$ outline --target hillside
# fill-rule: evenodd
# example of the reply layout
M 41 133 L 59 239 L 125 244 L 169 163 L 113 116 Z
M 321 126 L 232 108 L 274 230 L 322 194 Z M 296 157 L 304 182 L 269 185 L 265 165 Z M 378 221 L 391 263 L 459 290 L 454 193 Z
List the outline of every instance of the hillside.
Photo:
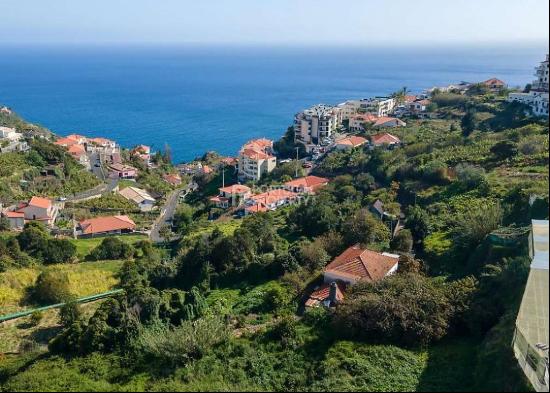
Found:
M 79 265 L 62 265 L 74 274 L 86 267 L 81 261 L 104 245 L 100 251 L 116 251 L 116 270 L 109 264 L 98 277 L 104 287 L 121 287 L 125 292 L 85 311 L 72 303 L 62 309 L 60 319 L 37 329 L 34 336 L 47 329 L 53 338 L 47 343 L 28 336 L 15 353 L 0 358 L 1 391 L 73 390 L 92 391 L 205 391 L 523 391 L 528 387 L 510 349 L 514 321 L 528 273 L 527 237 L 531 219 L 548 219 L 549 122 L 526 116 L 522 107 L 504 102 L 503 97 L 483 91 L 462 96 L 444 93 L 433 96 L 432 119 L 407 118 L 407 126 L 385 130 L 402 140 L 400 146 L 359 147 L 328 152 L 312 167 L 312 174 L 329 178 L 328 184 L 300 201 L 275 210 L 240 217 L 209 206 L 207 200 L 221 184 L 219 172 L 195 178 L 201 188 L 177 207 L 173 225 L 180 238 L 157 246 L 140 240 L 78 245 Z M 328 263 L 356 244 L 373 251 L 400 255 L 398 272 L 377 282 L 359 282 L 346 288 L 344 298 L 334 307 L 304 308 L 304 302 L 323 281 L 322 273 Z M 14 167 L 1 178 L 7 196 L 19 195 L 18 181 L 36 165 L 16 154 L 6 159 Z M 292 164 L 263 180 L 265 186 L 280 186 L 296 168 Z M 54 296 L 64 291 L 79 295 L 74 287 L 49 277 Z M 382 131 L 368 126 L 354 134 L 368 138 Z M 373 207 L 378 200 L 383 208 L 382 220 Z M 36 281 L 28 289 L 36 292 Z M 19 324 L 33 323 L 31 317 Z

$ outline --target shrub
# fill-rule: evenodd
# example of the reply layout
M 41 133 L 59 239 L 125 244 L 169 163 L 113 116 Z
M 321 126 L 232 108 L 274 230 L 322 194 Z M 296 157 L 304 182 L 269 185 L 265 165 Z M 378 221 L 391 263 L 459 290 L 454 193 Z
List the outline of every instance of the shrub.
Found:
M 390 245 L 391 249 L 397 251 L 407 253 L 411 251 L 413 246 L 413 239 L 411 231 L 408 229 L 403 229 L 397 233 L 395 237 L 391 240 Z
M 481 187 L 486 181 L 486 177 L 484 169 L 480 167 L 476 167 L 468 164 L 460 164 L 455 167 L 457 179 L 462 189 L 469 190 Z
M 107 237 L 88 255 L 88 259 L 93 260 L 108 260 L 127 259 L 134 255 L 134 248 L 129 244 L 123 241 L 116 237 Z
M 40 304 L 53 304 L 62 302 L 70 296 L 70 290 L 68 274 L 57 269 L 49 269 L 40 273 L 32 290 L 32 296 L 34 300 Z
M 30 323 L 32 326 L 36 326 L 39 325 L 43 318 L 43 314 L 41 312 L 37 311 L 36 311 L 32 313 L 30 317 Z

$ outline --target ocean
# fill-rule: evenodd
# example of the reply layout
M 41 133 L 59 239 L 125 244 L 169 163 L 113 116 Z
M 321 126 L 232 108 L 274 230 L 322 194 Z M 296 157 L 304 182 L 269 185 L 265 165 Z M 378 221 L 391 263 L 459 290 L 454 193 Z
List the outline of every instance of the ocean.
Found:
M 427 88 L 461 81 L 479 81 L 494 77 L 502 79 L 512 86 L 524 85 L 533 79 L 534 67 L 545 57 L 546 45 L 515 46 L 503 45 L 498 47 L 414 48 L 378 48 L 372 47 L 324 48 L 156 46 L 24 47 L 8 46 L 0 48 L 0 103 L 9 106 L 29 121 L 40 124 L 61 135 L 74 133 L 112 138 L 127 148 L 142 143 L 162 150 L 167 143 L 171 148 L 175 162 L 191 160 L 207 151 L 214 150 L 227 155 L 234 155 L 243 143 L 254 137 L 279 138 L 292 123 L 294 114 L 302 109 L 317 103 L 337 104 L 346 100 L 389 94 L 405 86 L 415 93 Z

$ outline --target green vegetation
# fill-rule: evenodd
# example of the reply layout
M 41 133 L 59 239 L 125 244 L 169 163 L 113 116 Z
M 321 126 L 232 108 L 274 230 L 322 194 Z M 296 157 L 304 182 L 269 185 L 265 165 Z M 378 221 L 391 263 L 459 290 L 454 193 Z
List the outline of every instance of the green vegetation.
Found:
M 45 350 L 27 342 L 21 355 L 0 361 L 0 383 L 5 390 L 241 390 L 447 391 L 526 390 L 526 384 L 510 350 L 514 321 L 528 273 L 527 235 L 531 218 L 548 218 L 548 125 L 528 118 L 518 108 L 477 85 L 465 95 L 438 93 L 434 98 L 440 120 L 408 120 L 407 127 L 391 130 L 405 142 L 402 148 L 357 149 L 329 153 L 313 173 L 332 178 L 329 185 L 301 203 L 275 211 L 236 218 L 226 214 L 211 222 L 204 202 L 220 185 L 219 173 L 197 179 L 202 188 L 178 208 L 173 227 L 183 238 L 162 249 L 133 237 L 72 240 L 77 258 L 113 260 L 40 268 L 41 233 L 32 233 L 18 252 L 9 238 L 3 239 L 7 271 L 1 274 L 9 290 L 0 293 L 7 304 L 24 304 L 40 294 L 40 299 L 54 300 L 79 295 L 87 285 L 70 277 L 77 270 L 102 271 L 93 283 L 123 288 L 125 292 L 102 302 L 87 314 L 70 304 L 60 315 L 61 324 Z M 397 273 L 378 282 L 361 282 L 346 288 L 345 297 L 334 309 L 303 309 L 304 300 L 321 281 L 322 268 L 345 249 L 359 242 L 373 250 L 399 253 L 400 263 Z M 292 164 L 264 181 L 274 185 L 289 174 Z M 157 188 L 158 172 L 146 172 L 141 181 Z M 32 255 L 22 268 L 12 266 L 19 252 Z M 170 167 L 169 149 L 155 159 L 162 167 Z M 277 145 L 281 151 L 291 152 L 289 133 Z M 386 215 L 373 214 L 373 203 L 382 201 Z M 42 155 L 47 162 L 57 152 Z M 204 159 L 218 160 L 212 153 Z

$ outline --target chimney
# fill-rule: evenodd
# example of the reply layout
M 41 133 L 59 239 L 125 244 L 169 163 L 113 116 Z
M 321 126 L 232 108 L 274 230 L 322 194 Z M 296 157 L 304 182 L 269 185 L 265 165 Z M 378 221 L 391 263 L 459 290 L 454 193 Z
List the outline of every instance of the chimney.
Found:
M 329 299 L 328 297 L 329 302 L 329 306 L 335 306 L 337 301 L 337 285 L 334 281 L 330 283 L 329 294 Z

